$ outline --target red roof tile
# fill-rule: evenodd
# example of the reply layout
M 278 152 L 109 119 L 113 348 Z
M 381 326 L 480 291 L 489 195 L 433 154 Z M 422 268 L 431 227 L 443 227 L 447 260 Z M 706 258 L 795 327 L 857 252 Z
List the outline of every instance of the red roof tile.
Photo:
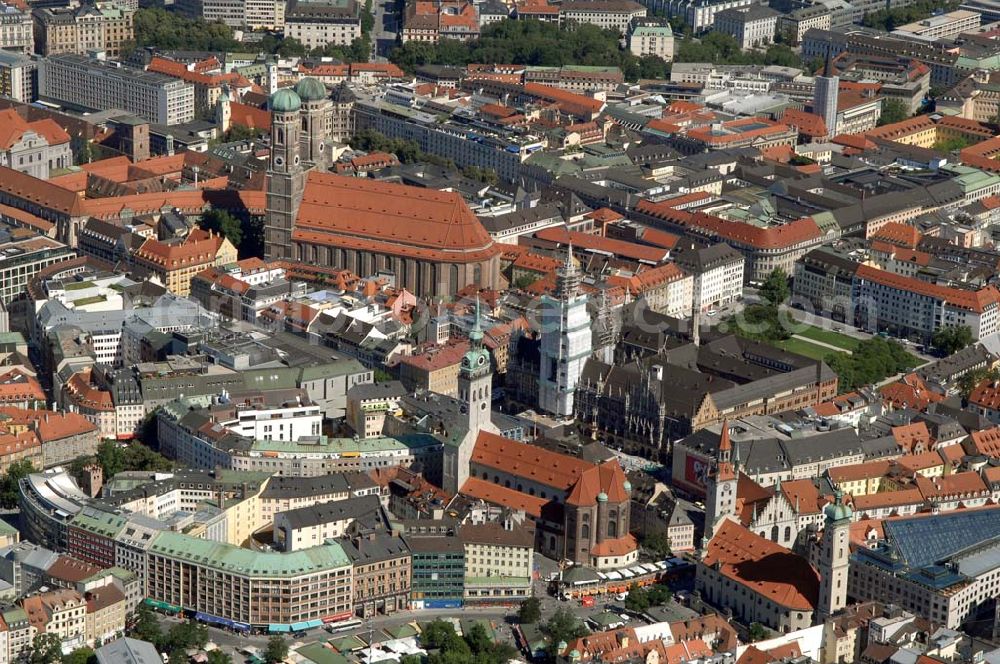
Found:
M 391 245 L 393 252 L 399 252 L 399 245 L 408 245 L 410 255 L 419 256 L 427 252 L 444 260 L 465 262 L 495 255 L 498 251 L 489 235 L 459 195 L 453 192 L 443 192 L 357 178 L 312 172 L 308 178 L 296 221 L 293 237 L 310 242 L 331 243 L 340 246 L 371 247 L 380 243 Z
M 459 492 L 464 495 L 483 500 L 487 502 L 516 510 L 520 510 L 536 518 L 541 516 L 542 508 L 548 501 L 539 497 L 511 489 L 481 479 L 469 477 Z
M 858 269 L 856 275 L 860 279 L 880 284 L 905 292 L 920 294 L 945 301 L 950 305 L 976 312 L 981 313 L 989 307 L 994 306 L 1000 301 L 1000 291 L 993 285 L 987 286 L 977 291 L 949 287 L 931 283 L 920 279 L 896 274 L 867 265 L 861 264 Z
M 724 520 L 708 545 L 706 554 L 700 563 L 710 568 L 717 567 L 721 574 L 786 608 L 803 611 L 811 611 L 816 607 L 819 589 L 819 579 L 815 571 L 806 560 L 787 549 L 748 530 L 736 522 Z

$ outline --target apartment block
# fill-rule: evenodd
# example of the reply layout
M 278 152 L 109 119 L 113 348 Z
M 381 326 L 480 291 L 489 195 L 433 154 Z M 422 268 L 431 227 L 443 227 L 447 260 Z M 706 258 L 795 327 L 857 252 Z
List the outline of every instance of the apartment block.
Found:
M 196 229 L 180 242 L 161 241 L 153 238 L 148 238 L 133 256 L 133 263 L 137 274 L 143 277 L 155 276 L 171 292 L 181 296 L 188 296 L 191 291 L 191 279 L 205 268 L 235 263 L 237 259 L 236 249 L 229 240 L 220 235 Z
M 771 8 L 760 5 L 754 5 L 746 9 L 738 8 L 728 9 L 716 14 L 714 26 L 715 30 L 732 36 L 744 50 L 766 46 L 773 42 L 779 14 Z
M 32 103 L 37 97 L 37 81 L 38 65 L 37 61 L 22 54 L 0 50 L 0 96 L 7 97 L 17 102 L 26 103 Z
M 981 16 L 980 12 L 961 9 L 899 26 L 891 32 L 893 36 L 911 40 L 922 40 L 932 42 L 941 39 L 953 38 L 962 33 L 975 31 L 980 26 Z
M 634 19 L 643 18 L 647 15 L 647 8 L 632 0 L 571 0 L 560 5 L 560 16 L 561 22 L 568 25 L 588 23 L 606 29 L 616 30 L 623 35 L 627 33 L 629 26 Z
M 534 542 L 532 536 L 526 529 L 514 526 L 508 527 L 493 522 L 476 525 L 463 525 L 458 533 L 464 547 L 465 567 L 465 600 L 469 603 L 519 602 L 531 596 Z
M 16 52 L 24 54 L 34 53 L 34 38 L 32 17 L 30 13 L 21 9 L 14 5 L 0 2 L 0 48 L 4 51 Z
M 157 124 L 172 125 L 187 122 L 194 118 L 194 90 L 191 84 L 160 74 L 124 67 L 118 63 L 99 60 L 80 55 L 66 53 L 52 56 L 42 61 L 39 73 L 39 95 L 45 99 L 72 107 L 93 110 L 118 108 Z
M 628 38 L 629 50 L 635 55 L 639 57 L 650 55 L 658 57 L 668 62 L 672 61 L 674 52 L 674 42 L 673 29 L 669 24 L 647 23 L 637 19 L 632 25 Z
M 46 7 L 35 9 L 33 13 L 35 46 L 39 54 L 46 55 L 65 53 L 85 54 L 89 51 L 104 51 L 108 57 L 118 57 L 124 44 L 134 38 L 133 20 L 134 10 L 127 9 L 114 2 L 93 4 L 74 7 Z
M 49 238 L 24 232 L 10 233 L 5 239 L 0 233 L 0 300 L 5 305 L 22 295 L 29 281 L 45 267 L 74 257 L 74 251 L 63 244 Z
M 314 0 L 291 0 L 285 12 L 285 36 L 297 39 L 308 49 L 321 48 L 329 44 L 344 46 L 348 45 L 361 36 L 361 27 L 359 7 L 355 0 L 318 1 Z
M 342 619 L 352 614 L 353 588 L 352 562 L 339 544 L 330 542 L 306 551 L 289 553 L 264 553 L 166 531 L 157 536 L 147 554 L 147 596 L 154 601 L 198 612 L 207 621 L 239 629 L 280 624 L 288 627 L 305 623 L 322 624 L 323 620 Z
M 722 11 L 735 8 L 747 8 L 754 4 L 756 0 L 647 0 L 645 4 L 649 10 L 656 12 L 663 12 L 667 15 L 680 17 L 697 32 L 713 28 L 715 21 L 715 16 Z

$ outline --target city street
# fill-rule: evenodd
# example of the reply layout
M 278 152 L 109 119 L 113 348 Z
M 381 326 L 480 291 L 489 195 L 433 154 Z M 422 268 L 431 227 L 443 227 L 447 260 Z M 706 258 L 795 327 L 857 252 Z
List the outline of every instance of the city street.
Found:
M 495 607 L 464 607 L 460 610 L 452 609 L 432 609 L 402 612 L 387 616 L 378 616 L 371 619 L 363 626 L 357 630 L 341 632 L 332 635 L 320 628 L 309 630 L 304 638 L 295 638 L 290 635 L 285 635 L 291 649 L 317 641 L 356 635 L 367 643 L 370 631 L 374 632 L 374 642 L 386 641 L 389 637 L 379 631 L 385 628 L 393 628 L 414 622 L 425 622 L 440 618 L 485 619 L 492 621 L 498 637 L 511 642 L 513 638 L 507 618 L 516 615 L 517 608 Z M 263 649 L 271 635 L 249 635 L 208 626 L 210 640 L 228 654 L 234 654 L 234 662 L 242 662 L 238 650 L 251 646 Z M 182 621 L 180 618 L 157 614 L 163 631 Z
M 373 45 L 375 61 L 385 61 L 385 58 L 396 44 L 399 18 L 396 0 L 373 0 L 374 18 Z
M 320 628 L 309 630 L 303 639 L 285 635 L 291 650 L 318 641 L 325 641 L 356 635 L 367 644 L 371 632 L 376 643 L 390 639 L 380 630 L 395 628 L 414 622 L 423 623 L 439 618 L 478 619 L 490 620 L 499 640 L 516 644 L 513 629 L 516 624 L 517 606 L 507 607 L 464 607 L 460 609 L 431 609 L 401 612 L 387 616 L 383 615 L 372 618 L 356 630 L 341 632 L 332 635 Z M 535 569 L 534 593 L 541 603 L 543 622 L 558 609 L 568 609 L 582 621 L 606 611 L 606 603 L 600 603 L 591 607 L 583 607 L 579 601 L 562 601 L 548 593 L 547 576 L 559 570 L 556 562 L 537 555 Z M 248 647 L 264 649 L 271 635 L 250 635 L 208 626 L 209 639 L 226 653 L 233 655 L 234 662 L 242 662 L 246 656 L 241 651 Z M 164 632 L 183 620 L 178 617 L 156 614 Z M 615 609 L 621 610 L 620 603 L 616 603 Z

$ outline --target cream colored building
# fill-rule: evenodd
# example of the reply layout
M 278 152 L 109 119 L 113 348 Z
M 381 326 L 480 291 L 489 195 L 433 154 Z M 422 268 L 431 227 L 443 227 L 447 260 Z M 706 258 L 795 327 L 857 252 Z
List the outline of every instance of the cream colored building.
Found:
M 637 21 L 632 27 L 629 33 L 628 43 L 629 49 L 633 54 L 639 57 L 650 55 L 658 57 L 668 62 L 672 61 L 674 53 L 674 40 L 673 31 L 670 25 L 647 24 Z
M 340 46 L 348 46 L 356 39 L 361 37 L 361 24 L 358 1 L 354 0 L 343 0 L 339 2 L 315 2 L 315 0 L 291 0 L 288 5 L 284 20 L 285 35 L 299 40 L 307 49 L 321 48 L 329 44 Z
M 323 474 L 313 477 L 287 477 L 275 476 L 270 479 L 260 497 L 261 511 L 265 522 L 269 523 L 273 521 L 278 513 L 364 495 L 380 495 L 380 487 L 374 483 L 368 475 L 360 472 L 340 472 L 333 474 Z
M 376 438 L 382 436 L 386 416 L 389 412 L 398 410 L 402 397 L 407 393 L 400 382 L 385 382 L 357 385 L 349 390 L 347 396 L 347 424 L 363 439 Z
M 951 38 L 966 32 L 971 32 L 979 28 L 982 15 L 978 12 L 961 9 L 909 23 L 898 27 L 890 34 L 910 40 L 924 40 L 929 42 L 941 39 Z
M 152 600 L 249 625 L 285 625 L 288 629 L 301 622 L 345 619 L 353 613 L 353 570 L 351 561 L 339 544 L 328 543 L 303 551 L 284 553 L 255 551 L 221 543 L 197 539 L 165 530 L 157 536 L 147 554 L 147 596 Z
M 631 22 L 635 19 L 642 18 L 647 15 L 647 8 L 632 0 L 570 0 L 559 5 L 559 14 L 561 22 L 569 25 L 587 23 L 606 29 L 616 30 L 624 36 Z
M 43 8 L 34 11 L 34 39 L 38 52 L 43 55 L 66 53 L 84 54 L 90 51 L 104 51 L 110 57 L 118 57 L 124 44 L 134 39 L 133 17 L 135 12 L 113 2 L 99 2 L 94 5 L 62 8 Z
M 274 519 L 274 531 L 275 541 L 283 551 L 295 551 L 317 546 L 329 539 L 335 539 L 346 535 L 349 527 L 357 520 L 362 519 L 364 523 L 377 522 L 381 519 L 381 503 L 378 496 L 371 495 L 303 507 L 285 512 L 279 512 Z
M 463 543 L 465 558 L 465 599 L 467 603 L 486 602 L 516 602 L 531 596 L 534 542 L 530 532 L 515 524 L 509 529 L 494 522 L 475 525 L 463 525 L 458 533 Z
M 748 530 L 738 523 L 727 518 L 722 520 L 697 567 L 696 574 L 696 588 L 710 605 L 732 609 L 735 618 L 745 623 L 758 622 L 779 632 L 795 631 L 812 625 L 819 594 L 818 575 L 809 562 L 785 548 Z
M 86 640 L 87 605 L 82 595 L 77 590 L 61 589 L 27 597 L 22 602 L 22 608 L 26 611 L 29 620 L 38 632 L 50 633 L 58 636 L 65 648 L 74 649 L 84 644 Z
M 237 250 L 227 238 L 210 232 L 194 230 L 182 242 L 176 243 L 162 241 L 152 238 L 147 239 L 132 257 L 137 274 L 146 278 L 155 277 L 171 292 L 180 296 L 190 296 L 191 278 L 206 268 L 230 264 L 237 262 Z
M 98 642 L 106 643 L 119 637 L 125 633 L 128 603 L 124 594 L 114 585 L 110 584 L 86 593 L 85 598 L 87 608 L 85 633 L 87 643 L 93 645 Z
M 33 21 L 30 12 L 21 10 L 14 5 L 0 2 L 0 49 L 25 54 L 30 54 L 34 52 L 34 42 Z

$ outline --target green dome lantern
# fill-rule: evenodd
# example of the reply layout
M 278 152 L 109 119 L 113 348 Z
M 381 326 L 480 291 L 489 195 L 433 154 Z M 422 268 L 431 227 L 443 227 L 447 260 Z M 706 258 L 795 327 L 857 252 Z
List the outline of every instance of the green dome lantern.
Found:
M 827 522 L 834 522 L 851 519 L 853 512 L 850 506 L 844 504 L 842 491 L 837 490 L 835 494 L 834 502 L 826 506 L 824 510 L 824 514 Z

